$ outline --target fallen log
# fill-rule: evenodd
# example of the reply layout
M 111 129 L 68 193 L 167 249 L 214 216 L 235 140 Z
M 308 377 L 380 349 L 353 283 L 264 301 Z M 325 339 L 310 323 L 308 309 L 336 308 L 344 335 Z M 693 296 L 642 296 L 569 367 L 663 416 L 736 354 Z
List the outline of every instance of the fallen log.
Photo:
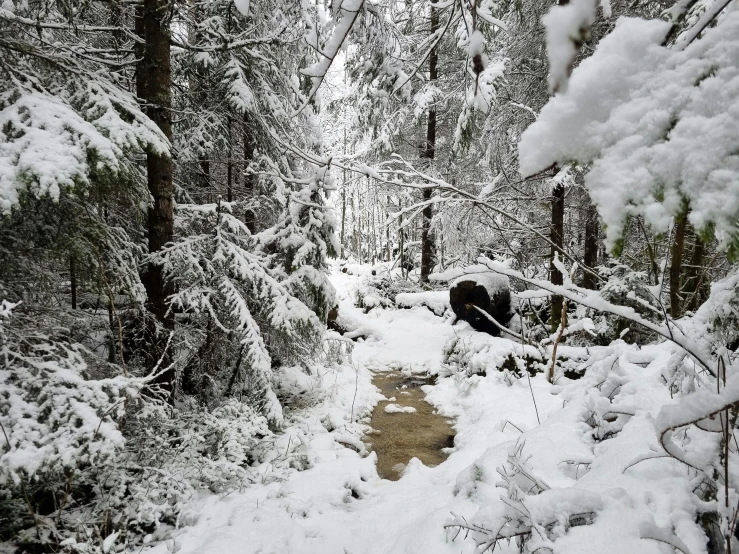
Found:
M 508 277 L 492 273 L 481 273 L 479 274 L 467 274 L 459 277 L 452 284 L 450 290 L 450 305 L 457 318 L 468 322 L 476 330 L 496 336 L 500 335 L 500 330 L 478 310 L 482 310 L 502 325 L 506 325 L 512 317 L 511 302 Z

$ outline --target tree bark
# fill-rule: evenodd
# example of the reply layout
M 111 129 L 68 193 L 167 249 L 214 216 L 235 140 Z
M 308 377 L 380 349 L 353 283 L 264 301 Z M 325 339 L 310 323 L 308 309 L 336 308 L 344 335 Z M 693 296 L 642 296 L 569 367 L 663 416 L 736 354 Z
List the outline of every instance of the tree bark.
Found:
M 137 6 L 135 24 L 137 34 L 144 39 L 137 66 L 137 93 L 144 106 L 144 112 L 160 129 L 167 139 L 172 140 L 171 119 L 171 68 L 170 53 L 169 0 L 144 0 L 142 5 Z M 174 399 L 175 372 L 171 365 L 171 351 L 167 350 L 168 335 L 174 328 L 174 316 L 168 309 L 167 298 L 173 291 L 172 285 L 166 281 L 161 265 L 149 264 L 142 278 L 147 294 L 147 307 L 157 321 L 159 329 L 152 329 L 149 335 L 152 368 L 161 360 L 157 370 L 162 373 L 156 380 L 169 394 L 171 403 Z M 169 155 L 147 152 L 147 183 L 153 202 L 148 211 L 148 248 L 150 253 L 158 252 L 173 239 L 173 198 L 172 161 Z
M 705 243 L 697 233 L 693 233 L 694 237 L 694 244 L 690 258 L 690 262 L 685 272 L 685 277 L 683 289 L 686 298 L 685 309 L 687 310 L 694 311 L 702 304 L 703 298 L 702 292 L 705 287 L 704 269 L 702 267 L 705 255 Z
M 424 283 L 428 283 L 428 277 L 431 272 L 433 264 L 433 240 L 431 232 L 431 222 L 433 215 L 433 210 L 430 202 L 422 209 L 421 256 L 420 281 Z M 423 152 L 421 157 L 429 160 L 429 166 L 435 155 L 436 129 L 436 111 L 433 106 L 429 109 L 426 139 Z M 429 82 L 434 83 L 438 77 L 438 50 L 436 46 L 429 53 Z M 439 20 L 438 11 L 431 6 L 430 23 L 430 34 L 432 35 L 439 29 Z M 424 188 L 423 193 L 423 202 L 429 202 L 432 197 L 432 188 Z
M 77 310 L 77 280 L 75 259 L 74 255 L 70 255 L 70 278 L 71 300 L 71 306 L 73 310 Z
M 228 150 L 227 173 L 227 201 L 232 203 L 233 199 L 233 153 L 232 130 L 232 121 L 230 117 L 228 120 Z
M 583 263 L 589 268 L 595 268 L 598 263 L 598 241 L 600 230 L 598 215 L 595 206 L 591 203 L 588 207 L 586 216 L 584 250 Z M 597 281 L 595 276 L 588 272 L 583 272 L 582 288 L 595 290 L 597 287 Z
M 562 185 L 558 185 L 553 188 L 552 194 L 551 234 L 550 239 L 554 245 L 551 249 L 550 282 L 554 285 L 563 285 L 563 277 L 559 270 L 554 265 L 555 254 L 560 251 L 564 251 L 564 237 L 565 187 Z M 563 302 L 563 298 L 558 295 L 553 295 L 551 303 L 550 320 L 551 329 L 553 333 L 557 330 L 561 322 L 561 317 Z
M 250 125 L 248 114 L 244 113 L 243 141 L 244 161 L 244 169 L 246 170 L 254 158 L 255 147 Z M 245 196 L 248 202 L 253 202 L 256 191 L 256 176 L 252 174 L 244 174 L 244 182 Z M 256 214 L 254 210 L 250 208 L 245 212 L 245 223 L 247 227 L 252 234 L 256 231 Z
M 670 282 L 669 286 L 670 302 L 670 316 L 676 319 L 682 315 L 682 310 L 680 294 L 681 276 L 681 271 L 684 251 L 684 247 L 687 221 L 687 210 L 682 210 L 684 211 L 675 218 L 675 235 L 671 251 Z
M 212 201 L 211 188 L 210 161 L 207 155 L 200 159 L 201 185 L 201 203 L 209 203 Z

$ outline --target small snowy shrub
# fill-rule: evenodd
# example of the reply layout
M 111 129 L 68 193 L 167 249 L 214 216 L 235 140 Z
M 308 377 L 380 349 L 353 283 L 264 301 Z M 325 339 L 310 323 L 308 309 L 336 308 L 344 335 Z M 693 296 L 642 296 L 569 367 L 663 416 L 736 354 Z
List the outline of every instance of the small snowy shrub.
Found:
M 246 394 L 252 403 L 259 406 L 274 426 L 282 421 L 281 407 L 272 390 L 272 367 L 275 362 L 298 363 L 317 353 L 321 345 L 324 328 L 316 314 L 295 295 L 292 287 L 280 270 L 270 268 L 270 259 L 256 249 L 256 241 L 245 224 L 232 213 L 240 205 L 220 202 L 216 204 L 180 206 L 177 224 L 179 236 L 173 245 L 157 257 L 179 290 L 170 299 L 172 308 L 187 314 L 191 324 L 189 338 L 193 372 L 199 380 L 191 386 L 194 392 L 205 386 L 213 389 L 211 397 L 220 398 L 225 394 Z M 212 372 L 204 371 L 203 360 L 210 356 L 222 363 L 211 363 Z M 225 365 L 231 371 L 223 371 Z
M 628 306 L 647 319 L 652 320 L 661 319 L 661 314 L 656 314 L 645 306 L 644 302 L 654 304 L 661 294 L 653 295 L 646 272 L 632 270 L 628 266 L 613 261 L 598 268 L 599 273 L 606 280 L 600 290 L 601 296 L 607 301 L 620 306 Z M 600 314 L 587 310 L 587 316 L 592 316 L 595 324 L 594 330 L 596 335 L 593 339 L 593 344 L 606 345 L 620 337 L 621 333 L 628 328 L 631 334 L 630 338 L 641 343 L 649 342 L 655 338 L 652 333 L 645 333 L 642 329 L 630 327 L 628 320 L 609 314 Z
M 416 293 L 424 291 L 417 283 L 402 279 L 394 278 L 388 270 L 382 266 L 378 266 L 371 272 L 375 275 L 370 274 L 364 276 L 356 290 L 356 305 L 365 309 L 366 312 L 376 307 L 391 307 L 395 305 L 396 298 L 399 294 L 408 293 Z
M 542 356 L 539 350 L 529 345 L 524 345 L 502 337 L 494 337 L 481 332 L 473 332 L 453 336 L 446 344 L 443 351 L 443 361 L 452 372 L 463 372 L 469 375 L 492 375 L 498 372 L 509 382 L 514 378 L 521 378 L 527 373 L 532 376 L 541 369 Z
M 12 312 L 19 306 L 3 301 L 0 307 L 0 421 L 4 443 L 0 452 L 0 484 L 4 490 L 2 510 L 14 513 L 18 519 L 9 519 L 0 529 L 0 535 L 9 537 L 22 528 L 21 539 L 43 545 L 57 542 L 65 524 L 61 521 L 71 508 L 87 504 L 94 493 L 94 483 L 102 470 L 117 461 L 125 442 L 118 424 L 129 406 L 138 403 L 146 380 L 123 376 L 118 367 L 106 365 L 80 345 L 67 341 L 65 329 L 35 330 Z M 19 498 L 24 506 L 20 509 Z
M 69 341 L 64 328 L 52 328 L 42 332 L 25 325 L 19 307 L 4 300 L 0 306 L 0 422 L 3 440 L 0 449 L 0 537 L 33 548 L 54 548 L 61 543 L 78 552 L 98 552 L 106 538 L 115 534 L 119 543 L 137 544 L 145 534 L 162 540 L 169 530 L 189 522 L 188 503 L 198 488 L 226 494 L 256 480 L 250 466 L 268 454 L 271 434 L 266 417 L 240 398 L 229 398 L 212 408 L 182 405 L 176 409 L 159 400 L 148 378 L 123 375 L 121 367 L 109 365 L 80 345 Z
M 565 535 L 570 528 L 592 524 L 602 503 L 597 494 L 571 489 L 553 489 L 539 477 L 523 454 L 525 443 L 521 440 L 511 448 L 505 464 L 497 469 L 502 480 L 496 485 L 502 489 L 500 502 L 483 507 L 472 520 L 456 514 L 444 525 L 448 536 L 452 541 L 461 535 L 474 541 L 478 552 L 492 551 L 501 543 L 515 542 L 520 552 L 536 553 L 551 547 L 554 540 Z

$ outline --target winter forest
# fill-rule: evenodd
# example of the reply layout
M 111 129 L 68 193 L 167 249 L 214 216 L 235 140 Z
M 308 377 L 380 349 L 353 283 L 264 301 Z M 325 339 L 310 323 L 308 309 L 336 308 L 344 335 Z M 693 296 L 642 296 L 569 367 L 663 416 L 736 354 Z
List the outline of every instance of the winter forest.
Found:
M 0 0 L 0 554 L 593 554 L 739 554 L 739 0 Z

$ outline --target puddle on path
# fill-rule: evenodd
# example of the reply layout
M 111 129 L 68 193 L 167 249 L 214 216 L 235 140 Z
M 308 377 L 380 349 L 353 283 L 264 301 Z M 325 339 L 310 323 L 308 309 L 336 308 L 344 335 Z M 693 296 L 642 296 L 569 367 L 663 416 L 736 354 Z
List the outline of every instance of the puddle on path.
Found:
M 454 432 L 448 420 L 442 416 L 435 413 L 431 405 L 426 402 L 421 386 L 429 383 L 427 379 L 419 376 L 407 377 L 397 371 L 377 373 L 372 381 L 388 399 L 395 397 L 395 401 L 381 401 L 374 410 L 371 420 L 372 431 L 364 439 L 369 449 L 377 453 L 378 459 L 377 467 L 380 477 L 391 480 L 399 480 L 402 470 L 411 458 L 416 457 L 428 466 L 436 466 L 445 460 L 447 456 L 441 449 L 453 446 Z M 415 408 L 415 413 L 387 413 L 384 408 L 389 404 Z

